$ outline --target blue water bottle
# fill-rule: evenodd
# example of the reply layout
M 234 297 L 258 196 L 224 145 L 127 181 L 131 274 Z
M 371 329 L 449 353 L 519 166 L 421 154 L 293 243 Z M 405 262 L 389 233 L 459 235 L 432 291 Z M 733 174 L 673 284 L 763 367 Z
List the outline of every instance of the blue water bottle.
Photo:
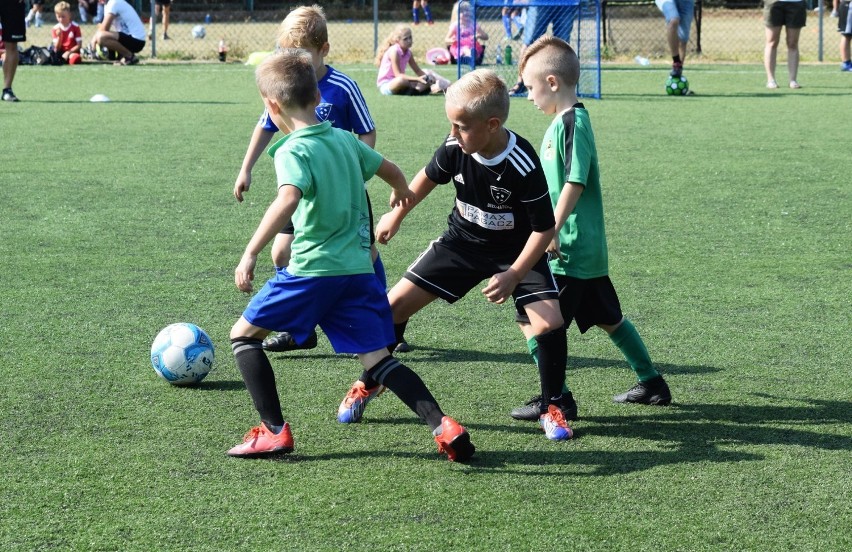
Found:
M 205 23 L 210 24 L 212 21 L 212 17 L 208 12 L 205 17 Z

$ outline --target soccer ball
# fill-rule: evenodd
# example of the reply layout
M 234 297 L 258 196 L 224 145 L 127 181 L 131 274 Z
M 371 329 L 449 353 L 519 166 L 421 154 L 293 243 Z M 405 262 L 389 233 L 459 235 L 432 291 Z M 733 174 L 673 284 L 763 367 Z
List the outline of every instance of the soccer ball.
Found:
M 180 386 L 195 385 L 202 381 L 213 368 L 214 360 L 214 347 L 208 335 L 199 327 L 190 323 L 174 323 L 161 330 L 154 340 L 151 349 L 151 363 L 157 374 L 172 384 Z
M 682 96 L 687 95 L 689 90 L 688 80 L 684 76 L 676 77 L 671 76 L 667 78 L 665 86 L 667 95 Z
M 206 35 L 206 31 L 204 25 L 195 25 L 192 29 L 192 34 L 193 38 L 198 39 L 203 39 Z

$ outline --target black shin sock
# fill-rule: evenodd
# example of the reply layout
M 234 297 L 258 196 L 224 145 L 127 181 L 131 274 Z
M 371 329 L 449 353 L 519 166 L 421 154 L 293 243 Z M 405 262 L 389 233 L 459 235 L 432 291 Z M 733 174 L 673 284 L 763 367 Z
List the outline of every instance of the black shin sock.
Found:
M 413 371 L 391 356 L 387 356 L 367 371 L 372 378 L 379 383 L 384 385 L 400 398 L 403 402 L 434 430 L 439 426 L 444 415 L 437 402 L 420 377 Z
M 534 336 L 538 346 L 538 364 L 543 398 L 545 404 L 560 397 L 565 381 L 565 375 L 567 363 L 567 334 L 565 326 L 540 335 Z
M 237 366 L 256 409 L 261 419 L 268 427 L 281 426 L 284 422 L 272 367 L 262 347 L 262 340 L 243 337 L 231 340 Z
M 394 324 L 395 338 L 395 342 L 388 346 L 388 352 L 392 354 L 397 345 L 404 340 L 404 334 L 408 321 L 403 322 L 398 324 Z M 364 370 L 358 380 L 365 384 L 365 388 L 369 389 L 372 388 L 379 384 L 370 374 L 368 370 Z

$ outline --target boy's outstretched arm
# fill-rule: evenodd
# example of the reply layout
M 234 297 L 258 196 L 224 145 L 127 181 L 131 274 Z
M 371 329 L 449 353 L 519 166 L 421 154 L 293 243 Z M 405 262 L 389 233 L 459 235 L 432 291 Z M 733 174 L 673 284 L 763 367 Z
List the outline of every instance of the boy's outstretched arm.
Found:
M 585 187 L 581 184 L 570 182 L 563 187 L 554 209 L 554 214 L 556 222 L 554 236 L 547 249 L 547 252 L 562 259 L 562 255 L 560 251 L 559 232 L 573 212 L 577 202 Z
M 258 255 L 263 249 L 289 221 L 301 198 L 301 192 L 296 186 L 284 185 L 279 187 L 277 196 L 269 207 L 247 246 L 235 271 L 235 284 L 242 292 L 252 292 L 252 283 Z
M 529 271 L 544 254 L 555 234 L 555 228 L 550 228 L 549 230 L 531 233 L 521 253 L 507 271 L 495 274 L 489 280 L 482 292 L 489 301 L 498 304 L 502 304 L 510 297 L 518 283 L 524 278 Z
M 402 221 L 408 213 L 434 189 L 438 185 L 426 176 L 425 169 L 421 169 L 413 179 L 409 188 L 410 192 L 413 192 L 414 196 L 412 200 L 396 207 L 390 212 L 382 216 L 376 226 L 375 231 L 376 241 L 382 244 L 386 244 L 398 231 Z
M 274 133 L 264 129 L 262 125 L 258 124 L 255 127 L 239 173 L 235 182 L 233 194 L 239 203 L 243 201 L 243 193 L 249 190 L 251 183 L 251 173 L 253 168 L 260 156 L 269 144 Z
M 414 193 L 409 189 L 407 181 L 404 175 L 397 165 L 386 159 L 384 159 L 375 174 L 391 186 L 392 190 L 389 203 L 391 207 L 404 206 L 411 204 L 414 200 Z

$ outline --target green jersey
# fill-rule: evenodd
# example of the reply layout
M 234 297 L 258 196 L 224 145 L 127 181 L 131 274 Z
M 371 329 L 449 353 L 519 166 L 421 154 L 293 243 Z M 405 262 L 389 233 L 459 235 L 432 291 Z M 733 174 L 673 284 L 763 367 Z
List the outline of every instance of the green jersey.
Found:
M 292 185 L 301 191 L 302 197 L 292 217 L 295 230 L 289 272 L 297 276 L 334 276 L 374 272 L 370 252 L 370 221 L 364 182 L 371 179 L 384 160 L 381 155 L 355 138 L 351 133 L 332 127 L 330 122 L 325 122 L 295 131 L 282 138 L 268 149 L 268 153 L 273 157 L 279 186 Z
M 559 232 L 560 249 L 563 259 L 553 259 L 550 263 L 552 273 L 583 279 L 589 279 L 608 275 L 608 254 L 605 230 L 597 151 L 588 113 L 581 103 L 555 116 L 545 135 L 540 150 L 540 157 L 547 181 L 551 202 L 555 206 L 564 187 L 570 182 L 585 187 L 574 209 Z

